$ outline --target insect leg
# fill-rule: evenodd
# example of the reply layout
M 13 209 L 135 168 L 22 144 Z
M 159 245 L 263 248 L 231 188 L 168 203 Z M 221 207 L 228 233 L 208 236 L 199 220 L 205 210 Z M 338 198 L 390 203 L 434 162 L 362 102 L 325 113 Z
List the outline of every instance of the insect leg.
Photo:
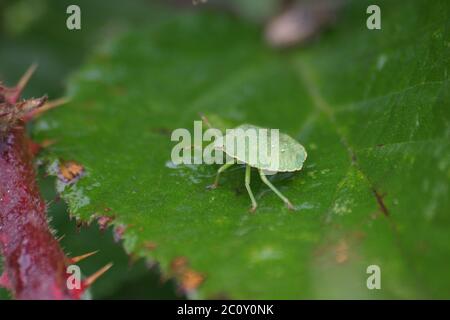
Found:
M 288 208 L 293 210 L 294 208 L 294 207 L 288 199 L 277 189 L 273 186 L 267 178 L 263 171 L 261 169 L 259 170 L 260 176 L 261 178 L 264 183 L 270 187 L 272 191 L 280 197 L 287 206 Z
M 251 207 L 250 211 L 253 212 L 256 210 L 257 206 L 257 204 L 253 194 L 250 186 L 251 174 L 251 168 L 248 164 L 246 167 L 245 178 L 245 186 L 251 199 L 252 205 L 252 209 Z
M 214 183 L 211 185 L 207 187 L 210 189 L 214 189 L 218 187 L 219 183 L 220 174 L 233 165 L 235 163 L 227 163 L 223 165 L 218 169 Z

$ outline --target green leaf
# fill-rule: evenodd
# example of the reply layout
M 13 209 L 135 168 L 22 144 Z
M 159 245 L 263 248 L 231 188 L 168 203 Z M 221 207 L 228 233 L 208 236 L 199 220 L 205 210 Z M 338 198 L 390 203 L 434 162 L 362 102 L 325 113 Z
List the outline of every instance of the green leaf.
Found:
M 63 201 L 55 201 L 54 177 L 43 177 L 43 171 L 39 176 L 39 187 L 48 204 L 48 214 L 51 227 L 55 231 L 55 235 L 67 256 L 74 257 L 90 252 L 98 251 L 95 255 L 77 263 L 85 277 L 93 274 L 103 266 L 109 263 L 113 263 L 113 268 L 99 278 L 91 288 L 86 296 L 93 299 L 173 299 L 177 297 L 174 291 L 175 285 L 170 282 L 162 284 L 160 280 L 160 274 L 142 261 L 135 261 L 132 256 L 127 255 L 114 240 L 112 230 L 99 230 L 98 225 L 78 225 L 76 221 L 67 215 L 67 209 Z
M 179 257 L 186 257 L 190 268 L 206 278 L 190 296 L 202 298 L 224 296 L 235 298 L 449 298 L 450 286 L 446 262 L 450 260 L 448 187 L 450 178 L 448 69 L 449 46 L 448 1 L 427 2 L 418 0 L 405 2 L 379 1 L 382 12 L 382 30 L 369 31 L 365 25 L 367 1 L 354 1 L 345 9 L 338 25 L 309 47 L 286 52 L 272 52 L 262 44 L 259 30 L 225 16 L 208 13 L 179 15 L 158 25 L 138 30 L 103 48 L 71 79 L 68 91 L 72 99 L 71 103 L 41 118 L 33 128 L 38 139 L 58 139 L 47 155 L 51 160 L 49 172 L 57 173 L 57 161 L 75 160 L 85 166 L 86 174 L 75 184 L 57 183 L 73 214 L 85 221 L 103 215 L 114 216 L 114 225 L 126 227 L 123 237 L 126 251 L 160 263 L 162 271 L 171 276 L 171 264 Z M 214 114 L 236 125 L 249 122 L 264 127 L 277 128 L 299 140 L 308 150 L 308 158 L 301 173 L 276 175 L 271 181 L 296 205 L 296 212 L 289 212 L 277 197 L 253 174 L 252 186 L 260 205 L 255 215 L 247 213 L 250 203 L 244 187 L 244 173 L 241 167 L 223 174 L 221 187 L 211 192 L 204 188 L 214 180 L 216 166 L 172 166 L 169 156 L 175 143 L 170 141 L 170 132 L 178 127 L 191 129 L 200 112 Z M 378 265 L 381 269 L 381 290 L 367 290 L 368 265 Z M 149 251 L 149 241 L 157 247 Z

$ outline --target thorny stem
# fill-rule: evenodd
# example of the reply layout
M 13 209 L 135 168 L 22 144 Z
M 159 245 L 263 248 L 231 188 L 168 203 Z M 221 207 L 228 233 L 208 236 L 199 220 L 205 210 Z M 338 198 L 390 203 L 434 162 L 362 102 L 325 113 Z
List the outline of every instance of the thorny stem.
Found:
M 0 277 L 0 286 L 8 288 L 16 299 L 78 299 L 83 292 L 79 290 L 69 290 L 66 283 L 68 278 L 66 271 L 66 266 L 69 262 L 59 244 L 54 238 L 47 222 L 46 205 L 40 194 L 36 181 L 36 175 L 33 164 L 33 157 L 30 147 L 30 142 L 26 136 L 24 119 L 29 112 L 42 107 L 47 98 L 34 99 L 19 102 L 20 94 L 35 68 L 33 65 L 14 88 L 8 88 L 0 84 L 0 252 L 3 256 L 4 262 L 4 272 Z
M 36 182 L 31 153 L 28 148 L 28 144 L 23 127 L 11 129 L 0 141 L 0 248 L 4 258 L 4 274 L 2 278 L 5 286 L 9 288 L 16 299 L 70 299 L 77 298 L 67 289 L 66 258 L 59 244 L 54 238 L 47 223 L 46 205 L 39 192 Z

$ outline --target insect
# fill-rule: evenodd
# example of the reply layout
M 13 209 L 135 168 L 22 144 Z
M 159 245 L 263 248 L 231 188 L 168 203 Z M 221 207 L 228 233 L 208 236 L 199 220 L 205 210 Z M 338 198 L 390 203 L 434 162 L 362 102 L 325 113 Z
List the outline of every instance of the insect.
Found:
M 307 157 L 307 153 L 304 147 L 298 142 L 287 134 L 279 133 L 278 139 L 279 147 L 278 157 L 277 161 L 270 161 L 276 155 L 272 154 L 268 155 L 269 159 L 245 157 L 245 160 L 240 157 L 241 154 L 236 151 L 235 144 L 231 145 L 226 141 L 233 141 L 226 139 L 233 135 L 239 137 L 240 134 L 249 130 L 254 130 L 257 135 L 263 128 L 249 124 L 244 124 L 237 127 L 218 141 L 213 142 L 216 150 L 220 150 L 233 159 L 245 164 L 245 186 L 251 200 L 251 207 L 250 212 L 255 212 L 257 205 L 255 198 L 250 186 L 251 176 L 251 168 L 255 168 L 258 170 L 261 180 L 286 204 L 289 209 L 293 210 L 294 206 L 268 179 L 266 173 L 289 172 L 293 172 L 301 170 L 304 162 Z M 214 183 L 208 188 L 213 189 L 218 187 L 221 174 L 237 162 L 233 161 L 224 164 L 218 169 Z M 259 144 L 249 144 L 245 143 L 245 148 L 244 152 L 247 156 L 251 152 L 258 152 Z M 202 115 L 203 121 L 210 127 L 209 121 Z M 274 141 L 270 141 L 265 141 L 270 145 Z

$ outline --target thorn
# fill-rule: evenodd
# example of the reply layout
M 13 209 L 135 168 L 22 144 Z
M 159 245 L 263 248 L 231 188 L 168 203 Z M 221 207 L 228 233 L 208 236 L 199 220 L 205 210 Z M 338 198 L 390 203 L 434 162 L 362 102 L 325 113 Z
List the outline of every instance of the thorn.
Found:
M 20 124 L 16 125 L 12 127 L 11 126 L 11 130 L 22 130 L 24 128 L 23 124 Z
M 27 113 L 24 118 L 24 121 L 28 121 L 41 115 L 49 110 L 53 109 L 61 105 L 65 104 L 70 101 L 69 100 L 68 98 L 60 98 L 52 101 L 48 101 L 44 104 L 38 108 L 36 108 Z
M 79 262 L 99 252 L 99 250 L 96 250 L 82 255 L 70 258 L 69 257 L 69 262 L 72 264 L 78 263 Z
M 108 264 L 87 278 L 83 281 L 83 287 L 86 288 L 90 287 L 95 281 L 113 266 L 113 264 L 112 263 L 108 263 Z
M 199 113 L 199 117 L 200 116 L 202 121 L 205 123 L 208 128 L 212 128 L 212 126 L 208 119 L 203 113 Z
M 46 148 L 52 145 L 57 141 L 53 140 L 47 139 L 39 143 L 37 143 L 31 140 L 28 141 L 29 150 L 30 150 L 33 156 L 36 156 L 41 150 Z
M 54 139 L 47 139 L 43 140 L 40 144 L 39 142 L 40 147 L 45 149 L 46 148 L 56 143 L 56 140 Z
M 31 77 L 37 68 L 38 65 L 35 63 L 33 63 L 27 70 L 21 78 L 17 84 L 16 87 L 17 90 L 23 90 L 29 81 Z
M 57 237 L 57 242 L 61 242 L 65 237 L 66 236 L 64 233 L 63 235 L 58 238 Z
M 16 103 L 20 96 L 23 90 L 29 81 L 31 77 L 35 71 L 37 67 L 37 63 L 33 63 L 27 70 L 20 79 L 14 89 L 14 93 L 9 99 L 12 104 Z
M 206 189 L 211 190 L 217 189 L 218 188 L 218 184 L 217 183 L 213 183 L 213 184 L 206 186 Z
M 44 97 L 25 100 L 22 102 L 16 104 L 16 108 L 21 111 L 20 112 L 22 116 L 22 114 L 25 115 L 21 118 L 24 118 L 28 116 L 26 115 L 43 106 L 44 106 L 47 101 L 47 96 L 42 96 Z
M 294 211 L 295 211 L 295 208 L 290 201 L 287 201 L 286 204 L 288 209 Z

